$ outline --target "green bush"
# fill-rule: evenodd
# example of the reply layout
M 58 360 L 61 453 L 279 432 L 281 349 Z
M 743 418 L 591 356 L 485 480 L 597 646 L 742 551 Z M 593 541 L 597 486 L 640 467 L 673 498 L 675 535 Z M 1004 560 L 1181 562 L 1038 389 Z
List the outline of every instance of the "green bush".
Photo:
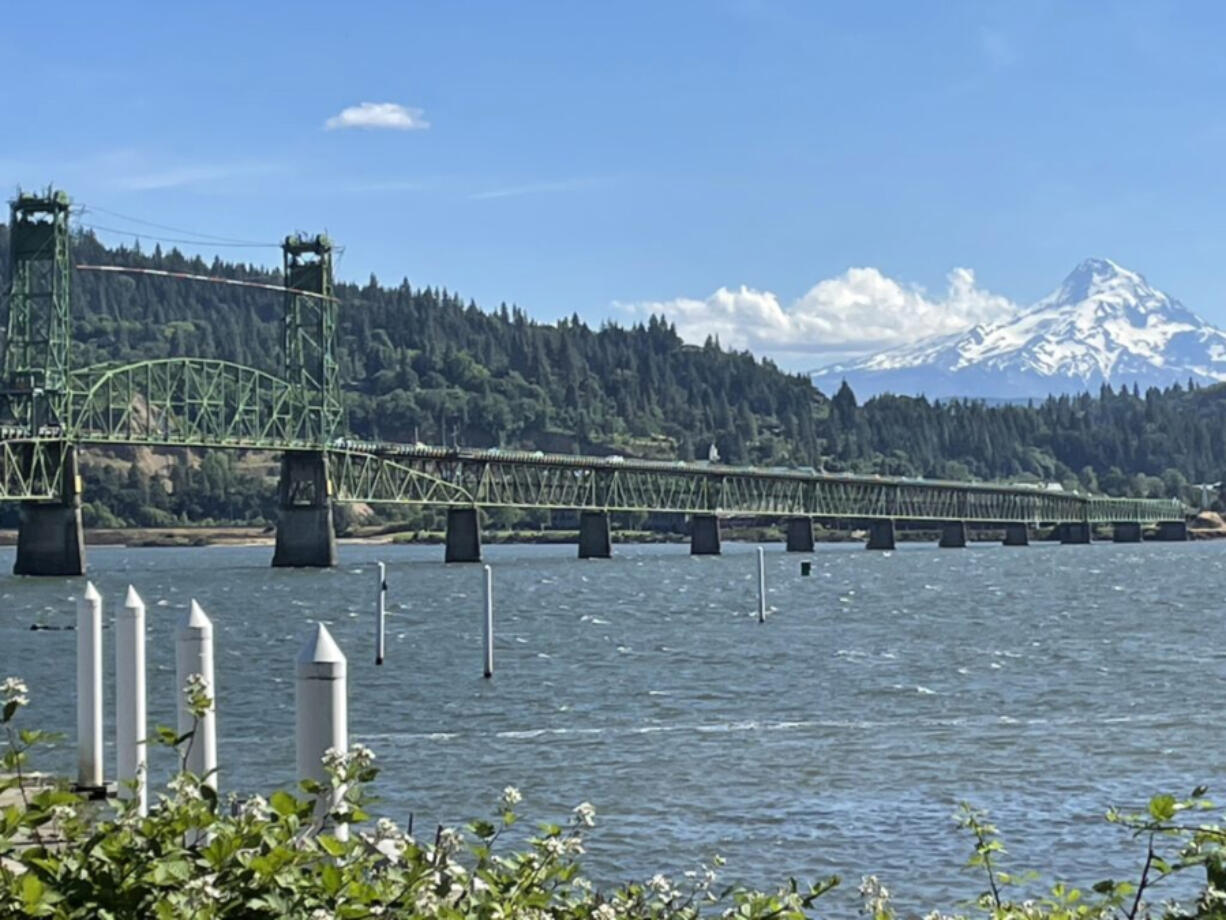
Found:
M 346 754 L 328 751 L 328 783 L 302 782 L 297 795 L 280 790 L 269 798 L 220 801 L 208 779 L 182 771 L 155 797 L 147 817 L 139 815 L 134 799 L 99 804 L 88 802 L 64 785 L 41 786 L 30 779 L 30 753 L 49 737 L 38 729 L 18 728 L 14 719 L 27 701 L 25 685 L 12 677 L 0 685 L 0 722 L 6 733 L 0 796 L 13 801 L 0 812 L 0 917 L 215 920 L 394 918 L 612 920 L 716 917 L 790 920 L 809 916 L 817 900 L 839 882 L 833 877 L 805 887 L 791 881 L 774 892 L 717 886 L 719 859 L 679 883 L 661 876 L 602 891 L 582 876 L 578 860 L 596 812 L 586 802 L 575 808 L 567 823 L 542 825 L 518 851 L 503 852 L 498 842 L 517 821 L 518 791 L 508 786 L 490 818 L 470 823 L 465 834 L 440 826 L 429 840 L 416 839 L 386 819 L 370 821 L 367 788 L 376 775 L 373 753 L 359 744 Z M 1190 912 L 1168 904 L 1156 912 L 1169 917 L 1226 917 L 1226 882 L 1221 828 L 1188 820 L 1189 814 L 1211 808 L 1200 788 L 1187 800 L 1156 796 L 1145 815 L 1108 815 L 1145 841 L 1147 856 L 1137 884 L 1105 880 L 1085 891 L 1058 884 L 1033 901 L 1008 895 L 1021 881 L 1000 868 L 1003 847 L 983 813 L 964 805 L 959 822 L 975 840 L 970 864 L 988 884 L 971 911 L 990 918 L 1134 918 L 1155 914 L 1142 898 L 1160 879 L 1194 866 L 1206 867 L 1207 882 Z M 892 920 L 896 916 L 885 886 L 871 876 L 860 884 L 864 913 L 875 920 Z M 187 700 L 198 716 L 212 704 L 197 683 L 189 683 Z M 159 728 L 157 740 L 186 752 L 193 738 Z

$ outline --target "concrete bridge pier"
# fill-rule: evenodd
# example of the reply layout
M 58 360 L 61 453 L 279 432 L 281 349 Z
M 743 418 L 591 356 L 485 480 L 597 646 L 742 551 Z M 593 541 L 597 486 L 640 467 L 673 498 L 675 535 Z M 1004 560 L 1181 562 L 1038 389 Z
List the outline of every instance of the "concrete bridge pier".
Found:
M 449 508 L 447 513 L 445 553 L 445 563 L 459 562 L 481 562 L 482 552 L 478 512 L 476 508 Z
M 1158 523 L 1157 540 L 1166 542 L 1171 541 L 1181 542 L 1188 540 L 1188 533 L 1186 521 L 1166 521 Z
M 691 517 L 691 555 L 719 555 L 721 551 L 721 536 L 719 519 L 716 515 L 696 514 Z
M 1090 544 L 1092 537 L 1090 523 L 1080 522 L 1069 522 L 1058 525 L 1059 539 L 1062 544 Z
M 590 511 L 582 511 L 579 520 L 579 534 L 578 557 L 582 559 L 603 559 L 611 557 L 611 537 L 610 518 L 608 512 Z
M 812 553 L 815 547 L 813 523 L 811 519 L 807 518 L 792 518 L 787 521 L 787 529 L 786 552 L 793 552 Z
M 279 513 L 272 567 L 333 567 L 337 565 L 337 552 L 332 510 L 331 488 L 324 451 L 293 451 L 283 453 L 279 486 Z
M 895 546 L 895 527 L 893 519 L 870 520 L 868 530 L 868 539 L 865 547 L 870 550 L 893 550 Z
M 939 546 L 943 548 L 964 548 L 967 544 L 967 529 L 964 521 L 943 522 Z
M 66 450 L 63 478 L 63 495 L 59 501 L 37 502 L 21 502 L 19 510 L 19 525 L 15 563 L 13 569 L 14 575 L 47 576 L 79 576 L 85 573 L 85 556 L 77 459 L 74 447 L 66 445 L 61 449 Z
M 1029 542 L 1028 526 L 1024 523 L 1006 523 L 1004 526 L 1004 533 L 1003 546 L 1027 546 Z
M 1113 542 L 1118 543 L 1140 543 L 1142 540 L 1142 528 L 1140 522 L 1121 522 L 1113 525 Z

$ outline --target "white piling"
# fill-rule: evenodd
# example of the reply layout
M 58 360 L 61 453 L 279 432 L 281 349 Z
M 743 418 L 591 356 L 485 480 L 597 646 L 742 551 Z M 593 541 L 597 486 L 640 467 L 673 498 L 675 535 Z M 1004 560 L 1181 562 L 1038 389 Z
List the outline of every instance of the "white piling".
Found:
M 758 623 L 764 623 L 766 619 L 767 608 L 766 593 L 766 585 L 764 551 L 763 547 L 757 547 L 758 596 Z
M 101 596 L 90 581 L 77 603 L 77 696 L 78 786 L 99 788 L 104 782 L 103 745 L 102 603 Z
M 297 657 L 296 668 L 296 739 L 297 771 L 299 778 L 316 780 L 327 788 L 330 780 L 322 762 L 325 752 L 332 749 L 341 754 L 348 751 L 347 710 L 347 661 L 323 623 L 318 623 Z M 330 809 L 342 795 L 339 789 L 332 803 L 321 798 L 321 808 Z M 339 825 L 334 829 L 338 838 L 347 839 L 347 826 Z
M 176 679 L 179 696 L 178 711 L 178 732 L 181 736 L 194 731 L 193 737 L 187 741 L 186 769 L 202 779 L 204 783 L 217 790 L 216 692 L 214 669 L 214 642 L 213 623 L 193 598 L 188 612 L 179 620 L 176 633 Z M 197 674 L 203 678 L 205 691 L 211 699 L 210 705 L 197 722 L 196 717 L 192 712 L 184 689 L 190 677 Z
M 484 565 L 484 660 L 483 677 L 492 678 L 494 665 L 494 639 L 492 570 L 489 565 Z
M 117 776 L 121 797 L 135 797 L 139 804 L 139 814 L 147 814 L 146 696 L 145 606 L 133 586 L 129 586 L 124 605 L 116 620 L 116 742 Z M 134 780 L 136 784 L 135 792 L 128 787 Z
M 385 657 L 385 628 L 387 583 L 386 582 L 386 568 L 383 562 L 377 562 L 378 583 L 376 608 L 375 661 L 375 665 L 382 665 Z

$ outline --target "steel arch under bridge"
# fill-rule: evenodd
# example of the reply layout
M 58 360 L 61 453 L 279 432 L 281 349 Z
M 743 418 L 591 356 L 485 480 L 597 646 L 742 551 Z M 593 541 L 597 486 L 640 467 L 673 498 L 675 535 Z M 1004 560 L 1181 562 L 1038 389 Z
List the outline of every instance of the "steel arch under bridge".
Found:
M 128 445 L 321 452 L 328 457 L 329 490 L 334 501 L 493 508 L 560 509 L 874 520 L 961 521 L 972 523 L 1022 522 L 1036 524 L 1183 521 L 1187 511 L 1179 501 L 1090 497 L 1018 486 L 847 476 L 763 469 L 489 450 L 445 449 L 325 438 L 326 421 L 302 389 L 266 372 L 225 361 L 195 358 L 169 358 L 89 367 L 72 373 L 58 412 L 61 424 L 46 431 L 0 431 L 0 500 L 54 500 L 74 485 L 75 471 L 66 467 L 69 445 Z

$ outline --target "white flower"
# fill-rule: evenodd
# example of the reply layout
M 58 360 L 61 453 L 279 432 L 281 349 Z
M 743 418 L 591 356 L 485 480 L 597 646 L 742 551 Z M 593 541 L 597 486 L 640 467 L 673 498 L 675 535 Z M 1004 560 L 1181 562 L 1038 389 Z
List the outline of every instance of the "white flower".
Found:
M 28 705 L 28 688 L 24 681 L 15 677 L 8 677 L 0 685 L 0 695 L 5 705 L 14 704 L 18 708 Z
M 439 834 L 438 843 L 438 848 L 445 853 L 450 853 L 457 852 L 463 845 L 463 836 L 459 831 L 453 828 L 443 828 Z
M 505 811 L 511 808 L 522 801 L 522 795 L 516 787 L 507 785 L 504 789 L 500 798 L 501 809 Z
M 617 916 L 615 909 L 609 903 L 601 903 L 590 915 L 597 920 L 616 920 Z
M 167 785 L 170 791 L 174 793 L 178 798 L 187 801 L 199 800 L 201 796 L 198 785 L 186 776 L 181 774 L 176 776 L 169 781 Z
M 864 900 L 863 912 L 871 915 L 875 915 L 885 912 L 888 908 L 890 894 L 888 890 L 878 879 L 875 875 L 864 876 L 859 887 L 859 892 Z
M 315 908 L 309 916 L 309 920 L 335 920 L 334 915 L 328 910 L 321 908 Z
M 596 811 L 594 807 L 587 801 L 581 803 L 573 809 L 573 822 L 578 826 L 584 826 L 589 827 L 594 826 Z
M 351 747 L 350 756 L 351 761 L 360 767 L 369 767 L 375 761 L 375 754 L 370 748 L 360 743 L 356 743 Z
M 260 821 L 266 820 L 269 816 L 269 804 L 261 795 L 253 795 L 238 806 L 238 817 Z
M 375 836 L 377 840 L 398 840 L 402 838 L 401 832 L 397 825 L 390 819 L 384 817 L 377 820 L 375 828 Z
M 62 822 L 70 820 L 76 817 L 76 812 L 74 808 L 68 805 L 59 804 L 53 806 L 48 813 L 53 821 Z
M 348 763 L 348 754 L 333 747 L 329 747 L 325 751 L 321 759 L 324 766 L 329 770 L 338 771 L 342 770 Z
M 183 888 L 194 904 L 196 900 L 195 895 L 201 896 L 200 900 L 216 900 L 222 898 L 222 892 L 212 884 L 216 879 L 216 873 L 207 875 L 193 877 L 183 883 Z

